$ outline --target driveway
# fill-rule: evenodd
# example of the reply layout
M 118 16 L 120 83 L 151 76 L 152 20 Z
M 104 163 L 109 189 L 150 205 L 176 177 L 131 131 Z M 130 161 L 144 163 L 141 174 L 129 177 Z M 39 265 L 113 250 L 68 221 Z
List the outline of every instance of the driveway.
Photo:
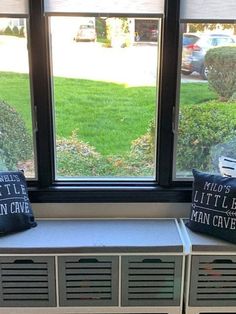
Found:
M 56 40 L 52 42 L 53 75 L 57 76 L 107 81 L 125 84 L 129 86 L 154 86 L 156 83 L 156 72 L 158 61 L 158 54 L 157 46 L 148 44 L 135 45 L 128 48 L 105 48 L 101 43 L 85 42 L 76 43 L 72 38 L 69 40 Z M 23 73 L 28 73 L 29 71 L 26 39 L 9 36 L 0 36 L 0 71 L 9 71 Z M 182 82 L 205 82 L 198 74 L 189 76 L 182 75 Z
M 207 80 L 204 80 L 199 73 L 195 72 L 190 75 L 183 75 L 182 73 L 181 78 L 181 82 L 184 83 L 195 83 L 199 82 L 203 83 L 207 83 Z
M 22 73 L 29 73 L 28 54 L 27 47 L 27 43 L 25 39 L 26 38 L 19 38 L 12 36 L 10 36 L 0 35 L 0 71 L 6 71 Z
M 132 46 L 128 48 L 105 48 L 101 43 L 94 43 L 80 42 L 82 43 L 71 42 L 63 49 L 58 42 L 52 45 L 53 57 L 53 72 L 55 76 L 71 77 L 78 78 L 98 80 L 114 82 L 127 84 L 132 86 L 143 85 L 154 85 L 156 81 L 157 55 L 157 51 L 156 47 L 150 46 Z

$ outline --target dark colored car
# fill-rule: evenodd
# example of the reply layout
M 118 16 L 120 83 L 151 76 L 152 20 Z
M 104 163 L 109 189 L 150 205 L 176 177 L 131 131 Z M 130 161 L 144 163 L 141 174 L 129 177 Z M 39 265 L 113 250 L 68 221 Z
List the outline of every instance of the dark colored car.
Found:
M 185 33 L 183 36 L 182 59 L 182 63 L 181 70 L 183 74 L 188 75 L 194 72 L 200 73 L 203 79 L 207 79 L 208 70 L 205 65 L 205 56 L 207 51 L 212 48 L 219 46 L 226 46 L 236 44 L 235 38 L 229 35 L 225 34 L 200 34 L 202 35 L 197 34 Z

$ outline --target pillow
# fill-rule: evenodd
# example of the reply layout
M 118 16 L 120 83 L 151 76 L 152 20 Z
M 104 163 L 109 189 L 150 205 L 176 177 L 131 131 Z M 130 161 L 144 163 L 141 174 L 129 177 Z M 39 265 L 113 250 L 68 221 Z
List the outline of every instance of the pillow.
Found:
M 18 171 L 14 172 L 0 172 L 0 235 L 6 234 L 23 230 L 28 229 L 37 225 L 35 221 L 32 209 L 29 201 L 26 182 L 23 172 Z
M 236 160 L 228 157 L 221 156 L 220 158 L 219 156 L 219 166 L 220 172 L 222 176 L 232 177 L 236 177 Z
M 191 210 L 189 219 L 186 224 L 191 230 L 208 234 L 228 241 L 236 244 L 236 178 L 223 177 L 219 175 L 207 174 L 193 169 L 193 174 L 194 178 Z

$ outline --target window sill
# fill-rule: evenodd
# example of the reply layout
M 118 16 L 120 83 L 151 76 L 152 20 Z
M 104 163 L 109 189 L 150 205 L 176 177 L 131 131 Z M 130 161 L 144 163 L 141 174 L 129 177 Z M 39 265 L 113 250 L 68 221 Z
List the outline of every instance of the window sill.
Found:
M 135 203 L 139 202 L 146 203 L 156 202 L 163 203 L 187 203 L 191 202 L 192 188 L 190 187 L 162 187 L 154 185 L 141 185 L 133 186 L 129 185 L 123 186 L 106 186 L 102 185 L 92 186 L 68 186 L 63 185 L 59 186 L 54 186 L 47 188 L 29 187 L 29 195 L 31 203 L 105 203 Z

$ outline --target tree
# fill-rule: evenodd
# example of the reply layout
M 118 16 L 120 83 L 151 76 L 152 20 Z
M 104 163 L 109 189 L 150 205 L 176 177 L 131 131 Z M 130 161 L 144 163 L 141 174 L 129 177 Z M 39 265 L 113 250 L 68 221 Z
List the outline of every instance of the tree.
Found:
M 191 32 L 202 32 L 208 30 L 212 31 L 217 29 L 219 27 L 224 30 L 226 29 L 230 29 L 233 30 L 233 31 L 236 36 L 236 24 L 232 24 L 212 23 L 189 23 L 188 26 L 188 31 Z

